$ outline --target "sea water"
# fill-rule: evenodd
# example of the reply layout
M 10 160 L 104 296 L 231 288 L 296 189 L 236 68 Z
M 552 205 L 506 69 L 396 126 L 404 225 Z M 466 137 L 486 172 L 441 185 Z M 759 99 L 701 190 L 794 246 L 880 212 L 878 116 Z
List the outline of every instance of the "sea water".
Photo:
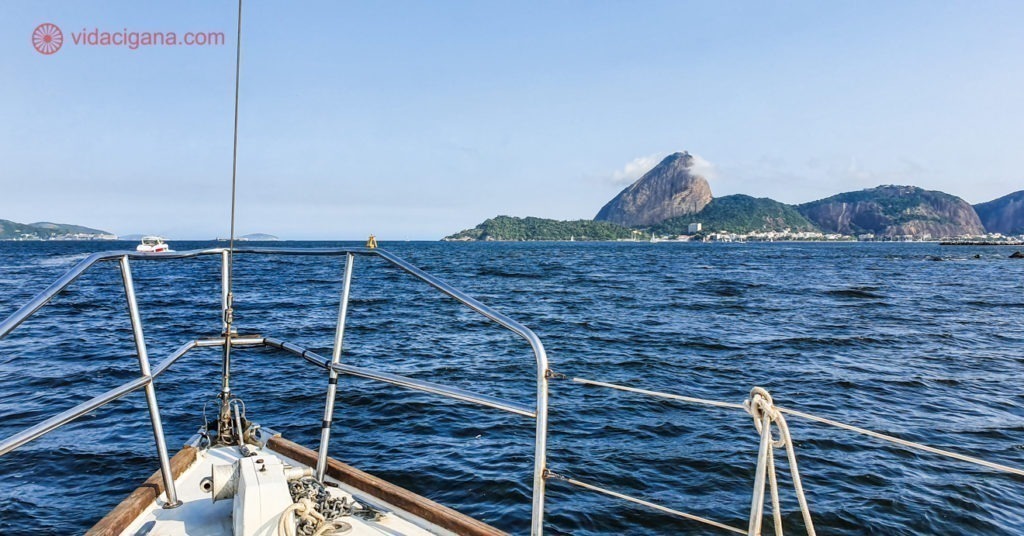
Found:
M 381 245 L 532 328 L 545 343 L 552 369 L 567 375 L 710 399 L 742 403 L 753 386 L 765 387 L 781 404 L 912 440 L 1020 467 L 1024 460 L 1024 261 L 1009 259 L 1012 247 L 942 247 L 936 244 L 447 243 L 382 241 Z M 552 380 L 548 464 L 553 471 L 667 506 L 745 528 L 759 438 L 748 414 Z M 330 455 L 513 533 L 528 533 L 534 435 L 533 420 L 368 380 L 341 378 Z M 1024 532 L 1024 480 L 789 417 L 799 466 L 817 530 L 822 534 L 1018 534 Z M 357 257 L 342 361 L 533 404 L 536 369 L 527 343 L 377 258 Z M 100 263 L 0 344 L 0 438 L 10 435 L 139 375 L 117 263 Z M 139 391 L 0 458 L 0 534 L 81 533 L 158 468 L 144 396 Z M 278 337 L 330 355 L 344 258 L 237 256 L 235 322 L 240 332 Z M 163 262 L 132 261 L 151 362 L 156 364 L 184 342 L 220 333 L 219 257 Z M 264 348 L 234 351 L 232 387 L 247 404 L 249 418 L 316 449 L 327 380 L 324 372 L 290 355 Z M 653 534 L 721 532 L 551 480 L 547 502 L 547 531 L 552 534 Z M 134 248 L 134 244 L 102 242 L 0 242 L 0 317 L 6 317 L 91 251 Z M 155 382 L 168 443 L 173 454 L 211 414 L 219 386 L 219 349 L 194 350 Z M 784 460 L 779 467 L 786 527 L 799 532 L 801 525 Z M 281 242 L 262 246 L 339 247 L 355 243 Z M 172 242 L 178 251 L 223 244 Z

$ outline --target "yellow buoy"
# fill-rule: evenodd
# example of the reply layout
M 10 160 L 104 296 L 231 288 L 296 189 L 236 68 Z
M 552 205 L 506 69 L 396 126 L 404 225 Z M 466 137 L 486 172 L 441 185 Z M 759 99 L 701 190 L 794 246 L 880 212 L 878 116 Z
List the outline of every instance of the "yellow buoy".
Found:
M 375 237 L 372 233 L 368 239 L 365 247 L 370 248 L 377 248 L 377 242 Z

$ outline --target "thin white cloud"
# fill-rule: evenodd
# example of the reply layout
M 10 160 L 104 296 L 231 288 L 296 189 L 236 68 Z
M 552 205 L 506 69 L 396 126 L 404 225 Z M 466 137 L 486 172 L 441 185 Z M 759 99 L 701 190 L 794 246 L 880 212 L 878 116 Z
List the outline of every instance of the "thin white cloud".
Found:
M 610 179 L 613 185 L 622 186 L 631 184 L 637 180 L 663 160 L 668 155 L 657 153 L 649 155 L 638 157 L 629 162 L 611 174 Z M 716 177 L 716 169 L 713 164 L 698 155 L 691 153 L 693 158 L 692 173 L 702 176 L 709 181 Z
M 637 180 L 660 162 L 665 155 L 653 154 L 635 158 L 620 169 L 615 171 L 611 175 L 611 182 L 616 185 L 623 186 L 631 184 Z
M 691 167 L 692 174 L 699 175 L 703 177 L 710 182 L 717 177 L 717 171 L 715 165 L 698 155 L 691 153 L 693 160 L 693 164 Z

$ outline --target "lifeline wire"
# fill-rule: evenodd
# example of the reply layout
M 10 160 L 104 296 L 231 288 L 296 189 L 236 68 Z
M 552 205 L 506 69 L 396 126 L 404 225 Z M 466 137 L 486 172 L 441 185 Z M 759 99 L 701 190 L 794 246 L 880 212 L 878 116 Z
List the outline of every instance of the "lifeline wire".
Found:
M 795 491 L 808 535 L 813 536 L 815 532 L 809 508 L 805 499 L 798 471 L 791 437 L 783 413 L 868 436 L 873 438 L 1015 475 L 1024 476 L 1024 470 L 966 455 L 921 444 L 796 410 L 775 406 L 769 393 L 763 389 L 755 386 L 748 399 L 742 404 L 685 396 L 572 377 L 571 382 L 642 394 L 650 396 L 727 409 L 741 409 L 752 416 L 761 437 L 749 525 L 747 535 L 760 535 L 763 518 L 764 490 L 767 478 L 771 493 L 772 513 L 776 535 L 781 536 L 783 532 L 773 447 L 785 447 L 789 461 Z M 744 534 L 742 530 L 709 519 L 679 511 L 547 471 L 545 477 L 563 481 L 576 486 L 655 509 L 660 511 L 734 532 Z M 771 432 L 772 423 L 778 427 L 780 438 L 776 441 Z M 551 373 L 552 378 L 570 379 L 563 374 Z
M 1024 469 L 1009 466 L 966 455 L 913 442 L 889 435 L 858 427 L 785 407 L 777 407 L 778 411 L 813 421 L 869 436 L 874 438 L 934 454 L 951 458 L 985 467 L 991 469 L 1024 477 Z
M 884 441 L 977 465 L 994 470 L 1019 476 L 1024 476 L 1024 469 L 988 461 L 979 458 L 929 446 L 822 417 L 789 408 L 776 406 L 779 412 L 854 432 Z M 572 382 L 603 387 L 692 403 L 724 408 L 734 408 L 746 411 L 744 405 L 727 402 L 683 396 L 674 394 L 640 389 L 626 386 L 578 378 L 572 378 Z
M 747 532 L 739 528 L 734 527 L 706 518 L 666 507 L 640 499 L 587 483 L 549 471 L 546 476 L 549 478 L 563 481 L 569 484 L 613 497 L 654 509 L 668 514 L 713 526 L 721 529 L 740 534 L 747 534 Z

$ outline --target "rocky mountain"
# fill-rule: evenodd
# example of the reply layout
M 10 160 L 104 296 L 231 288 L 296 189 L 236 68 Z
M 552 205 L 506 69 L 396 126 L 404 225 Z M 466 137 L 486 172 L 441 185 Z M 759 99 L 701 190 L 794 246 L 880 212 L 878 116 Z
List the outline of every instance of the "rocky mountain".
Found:
M 817 230 L 816 226 L 798 211 L 795 207 L 767 198 L 755 198 L 750 196 L 737 194 L 714 199 L 696 214 L 671 219 L 660 223 L 652 227 L 652 231 L 659 235 L 671 235 L 686 234 L 690 223 L 701 222 L 704 231 L 727 231 L 737 233 L 745 233 L 755 231 L 782 231 L 789 228 L 792 232 Z
M 936 238 L 984 234 L 985 230 L 973 207 L 960 198 L 943 192 L 925 190 L 914 186 L 886 185 L 860 191 L 844 193 L 797 206 L 798 211 L 824 231 L 846 234 L 872 233 L 878 236 L 897 236 L 908 235 L 920 238 L 926 235 Z
M 71 224 L 60 224 L 48 222 L 40 222 L 28 224 L 24 224 L 6 220 L 0 220 L 0 240 L 81 240 L 104 239 L 116 239 L 117 236 L 109 232 Z
M 499 216 L 487 220 L 473 228 L 462 231 L 444 238 L 445 241 L 486 241 L 490 240 L 505 241 L 544 240 L 608 240 L 627 239 L 635 236 L 632 230 L 612 223 L 587 220 L 563 221 L 531 217 L 522 218 L 505 216 Z
M 986 230 L 991 233 L 1014 234 L 1024 233 L 1024 189 L 991 201 L 975 205 L 974 208 Z
M 673 218 L 699 212 L 712 200 L 711 188 L 705 178 L 693 172 L 694 158 L 687 152 L 670 154 L 656 166 L 606 204 L 598 213 L 594 220 L 610 222 L 629 227 L 645 227 Z

